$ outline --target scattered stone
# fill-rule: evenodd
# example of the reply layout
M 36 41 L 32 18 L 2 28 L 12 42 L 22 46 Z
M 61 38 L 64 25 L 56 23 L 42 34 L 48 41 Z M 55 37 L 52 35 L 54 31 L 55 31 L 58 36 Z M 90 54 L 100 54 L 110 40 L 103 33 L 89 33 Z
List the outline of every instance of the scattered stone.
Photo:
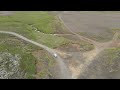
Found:
M 18 78 L 25 78 L 23 77 L 24 73 L 23 72 L 22 73 L 19 66 L 20 64 L 20 59 L 21 59 L 20 55 L 17 54 L 13 55 L 11 53 L 5 52 L 0 52 L 0 79 L 8 79 L 12 78 L 10 79 L 15 78 L 13 79 Z

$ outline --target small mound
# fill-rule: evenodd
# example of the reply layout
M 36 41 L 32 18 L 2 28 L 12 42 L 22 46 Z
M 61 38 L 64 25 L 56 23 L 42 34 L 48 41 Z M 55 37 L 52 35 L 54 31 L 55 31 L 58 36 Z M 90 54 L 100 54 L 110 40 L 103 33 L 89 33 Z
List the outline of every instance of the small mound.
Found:
M 89 51 L 93 49 L 95 47 L 93 45 L 88 43 L 83 42 L 77 43 L 79 42 L 73 42 L 71 43 L 70 43 L 63 45 L 62 46 L 57 48 L 59 50 L 67 52 L 76 52 L 85 51 Z
M 63 45 L 59 48 L 57 48 L 63 51 L 72 52 L 76 52 L 80 51 L 80 45 L 76 43 L 70 43 L 67 45 Z

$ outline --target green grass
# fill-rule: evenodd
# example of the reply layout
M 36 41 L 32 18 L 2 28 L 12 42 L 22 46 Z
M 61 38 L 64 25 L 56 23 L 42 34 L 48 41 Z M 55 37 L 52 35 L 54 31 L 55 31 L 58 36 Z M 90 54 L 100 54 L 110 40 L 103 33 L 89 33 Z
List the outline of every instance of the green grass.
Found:
M 3 23 L 4 21 L 4 26 L 6 23 L 9 27 L 9 24 L 13 24 L 11 25 L 14 26 L 21 24 L 19 23 L 26 24 L 30 24 L 35 25 L 38 29 L 40 31 L 46 33 L 51 33 L 55 32 L 54 26 L 55 20 L 54 16 L 50 15 L 46 12 L 40 11 L 23 11 L 25 12 L 17 11 L 19 12 L 15 12 L 13 15 L 9 16 L 0 16 L 0 22 Z
M 54 75 L 55 74 L 51 71 L 54 67 L 55 69 L 56 63 L 56 62 L 52 56 L 50 54 L 43 50 L 39 51 L 39 54 L 37 54 L 33 55 L 38 59 L 37 62 L 37 68 L 40 68 L 36 70 L 38 71 L 37 72 L 36 75 L 41 79 L 49 78 L 49 76 L 53 77 Z
M 30 79 L 35 78 L 32 76 L 36 74 L 36 63 L 35 65 L 36 58 L 31 54 L 26 54 L 25 52 L 23 56 L 22 54 L 22 57 L 20 65 L 21 69 L 25 71 L 27 73 L 26 76 L 26 77 Z
M 70 40 L 63 37 L 59 37 L 57 36 L 44 34 L 40 33 L 36 33 L 36 34 L 38 37 L 37 41 L 45 45 L 46 45 L 51 48 L 55 48 L 60 46 L 71 42 Z
M 107 55 L 109 60 L 113 60 L 119 57 L 120 49 L 120 48 L 109 48 L 111 49 L 106 49 L 105 52 Z
M 13 15 L 9 16 L 0 16 L 0 30 L 5 31 L 10 31 L 15 32 L 19 34 L 37 42 L 45 45 L 51 48 L 61 47 L 59 46 L 64 45 L 65 45 L 71 42 L 72 41 L 63 37 L 61 37 L 50 35 L 48 34 L 56 32 L 55 25 L 56 21 L 54 16 L 51 15 L 46 12 L 28 12 L 24 11 L 26 12 L 15 12 Z M 15 37 L 11 35 L 4 34 L 0 34 L 0 52 L 8 52 L 12 54 L 13 55 L 18 54 L 20 55 L 22 59 L 21 58 L 20 64 L 21 70 L 24 70 L 26 74 L 26 78 L 34 78 L 33 75 L 35 75 L 36 71 L 36 67 L 35 62 L 36 64 L 36 58 L 31 53 L 39 48 L 35 46 L 27 43 L 24 41 L 19 40 Z M 48 57 L 48 55 L 43 55 L 41 60 L 44 59 L 47 64 L 45 72 L 48 68 L 49 67 L 53 66 L 54 60 L 53 62 L 53 58 Z M 33 28 L 29 25 L 34 25 L 40 31 L 39 33 L 31 29 L 33 29 Z M 42 32 L 46 33 L 44 34 L 40 32 Z M 44 61 L 40 62 L 43 63 Z M 41 73 L 43 74 L 45 73 Z M 43 76 L 45 75 L 41 75 Z M 84 47 L 84 44 L 83 45 Z
M 47 70 L 49 69 L 46 69 L 42 70 L 42 71 L 38 73 L 38 75 L 40 78 L 41 79 L 46 79 L 47 75 L 52 76 L 52 74 Z
M 38 58 L 42 60 L 41 61 L 45 62 L 45 64 L 46 62 L 48 67 L 53 67 L 56 63 L 54 59 L 51 55 L 44 51 L 42 51 L 42 53 L 40 57 Z
M 86 78 L 84 79 L 112 79 L 116 78 L 116 75 L 113 74 L 117 74 L 118 76 L 120 75 L 119 70 L 120 72 L 120 47 L 116 48 L 112 48 L 106 49 L 98 54 L 91 63 L 85 70 L 81 75 L 80 78 L 82 79 Z
M 21 70 L 25 72 L 26 74 L 26 78 L 34 78 L 33 76 L 36 72 L 36 64 L 35 66 L 36 58 L 32 55 L 31 51 L 35 50 L 35 47 L 37 50 L 37 47 L 34 46 L 29 44 L 25 44 L 19 40 L 17 40 L 14 36 L 14 38 L 9 35 L 0 34 L 0 52 L 7 52 L 13 54 L 11 55 L 19 54 L 21 58 L 20 62 L 20 66 Z
M 49 33 L 53 33 L 56 32 L 55 25 L 58 25 L 59 21 L 55 18 L 56 17 L 49 14 L 47 13 L 49 12 L 37 11 L 24 11 L 26 12 L 22 11 L 23 12 L 17 11 L 19 12 L 14 12 L 14 14 L 10 16 L 0 16 L 0 30 L 7 31 L 12 31 L 22 35 L 26 37 L 35 41 L 38 41 L 38 43 L 41 43 L 51 48 L 57 47 L 61 45 L 69 42 L 69 40 L 62 37 L 60 37 L 49 35 Z M 34 27 L 38 28 L 38 30 L 42 31 L 38 33 L 39 32 L 34 31 L 32 27 L 29 25 L 34 25 Z M 46 34 L 44 34 L 40 33 L 42 32 Z
M 111 48 L 109 49 L 105 49 L 103 52 L 101 59 L 103 59 L 105 63 L 105 67 L 106 66 L 110 69 L 111 67 L 114 71 L 115 70 L 119 68 L 119 65 L 120 61 L 119 63 L 120 55 L 120 48 Z
M 8 16 L 0 16 L 0 21 L 2 25 L 3 23 L 1 22 L 4 22 L 4 26 L 6 24 L 8 24 L 8 27 L 10 23 L 11 24 L 10 27 L 11 25 L 15 26 L 20 24 L 20 23 L 28 25 L 34 25 L 39 31 L 47 34 L 54 33 L 57 31 L 56 26 L 56 25 L 60 24 L 59 20 L 55 16 L 50 14 L 46 11 L 47 12 L 43 11 L 23 11 L 25 12 L 21 11 L 18 11 L 13 14 L 14 15 Z M 62 27 L 61 31 L 63 28 L 64 27 L 60 26 L 58 27 Z
M 53 58 L 54 57 L 51 57 L 48 53 L 44 51 L 40 48 L 33 45 L 25 42 L 22 40 L 20 40 L 13 36 L 12 35 L 0 34 L 0 52 L 7 52 L 13 54 L 11 55 L 19 54 L 21 58 L 20 63 L 20 67 L 22 71 L 24 71 L 25 74 L 26 72 L 26 76 L 25 78 L 31 79 L 36 78 L 33 76 L 37 74 L 40 78 L 44 78 L 49 75 L 50 76 L 52 76 L 52 73 L 48 70 L 51 68 L 53 68 L 56 63 L 55 62 Z M 33 52 L 37 50 L 42 50 L 40 57 L 38 58 L 33 55 Z M 42 64 L 41 66 L 42 70 L 39 72 L 36 71 L 36 63 L 38 62 Z
M 39 11 L 40 12 L 34 11 L 29 11 L 24 12 L 14 12 L 14 14 L 10 16 L 0 16 L 0 30 L 8 31 L 12 31 L 22 35 L 28 38 L 38 42 L 39 43 L 43 44 L 51 48 L 61 47 L 59 46 L 67 44 L 71 42 L 72 41 L 63 37 L 60 37 L 47 34 L 49 33 L 54 33 L 55 31 L 56 30 L 54 25 L 57 25 L 57 29 L 60 31 L 63 29 L 65 29 L 56 17 L 49 14 L 47 13 L 49 12 L 45 12 Z M 29 25 L 35 25 L 33 26 L 39 29 L 37 30 L 42 30 L 42 31 L 38 33 L 39 32 L 34 31 L 32 27 Z M 46 34 L 40 33 L 42 32 L 46 33 Z M 58 27 L 59 26 L 61 26 L 61 29 Z

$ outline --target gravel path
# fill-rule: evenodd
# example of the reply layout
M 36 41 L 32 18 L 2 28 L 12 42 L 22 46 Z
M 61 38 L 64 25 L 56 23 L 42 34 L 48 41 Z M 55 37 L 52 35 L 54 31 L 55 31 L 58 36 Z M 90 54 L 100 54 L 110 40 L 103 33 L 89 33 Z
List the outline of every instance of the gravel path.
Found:
M 58 53 L 56 52 L 54 52 L 56 51 L 46 46 L 31 40 L 26 38 L 27 37 L 24 37 L 14 32 L 2 31 L 0 31 L 0 33 L 3 33 L 13 35 L 17 37 L 26 41 L 27 42 L 31 43 L 44 49 L 50 53 L 52 56 L 54 53 Z M 57 58 L 54 59 L 57 60 L 58 64 L 59 63 L 60 70 L 61 68 L 60 75 L 61 73 L 60 77 L 61 75 L 60 79 L 71 79 L 72 78 L 70 73 L 68 69 L 63 61 L 63 60 L 58 54 Z

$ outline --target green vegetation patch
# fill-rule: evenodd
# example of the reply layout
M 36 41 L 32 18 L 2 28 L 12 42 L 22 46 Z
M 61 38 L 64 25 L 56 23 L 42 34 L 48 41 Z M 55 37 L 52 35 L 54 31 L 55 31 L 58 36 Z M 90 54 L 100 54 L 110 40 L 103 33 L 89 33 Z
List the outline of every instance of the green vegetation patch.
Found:
M 54 26 L 55 20 L 54 16 L 49 14 L 47 13 L 49 12 L 39 11 L 17 11 L 19 12 L 14 12 L 14 14 L 10 16 L 0 16 L 0 24 L 2 25 L 3 22 L 5 26 L 6 25 L 9 25 L 7 26 L 12 25 L 13 27 L 15 26 L 21 24 L 19 23 L 23 24 L 26 24 L 31 25 L 31 24 L 35 26 L 37 29 L 38 27 L 38 30 L 44 33 L 51 33 L 55 32 Z
M 33 53 L 34 56 L 38 59 L 37 62 L 37 73 L 36 74 L 38 78 L 43 79 L 47 79 L 55 77 L 54 76 L 53 72 L 52 71 L 54 67 L 55 69 L 56 63 L 55 59 L 50 55 L 50 54 L 43 50 L 38 50 L 38 51 Z
M 101 57 L 100 57 L 102 61 L 102 65 L 106 68 L 108 72 L 116 72 L 116 71 L 120 70 L 119 67 L 120 69 L 119 65 L 120 67 L 120 60 L 119 62 L 120 58 L 120 48 L 109 48 L 111 49 L 106 49 L 102 52 Z
M 32 54 L 31 52 L 35 50 L 37 47 L 34 46 L 30 44 L 26 43 L 23 43 L 25 42 L 19 40 L 14 37 L 10 36 L 11 35 L 0 34 L 0 52 L 6 52 L 10 53 L 14 56 L 16 54 L 17 54 L 21 57 L 20 62 L 20 68 L 22 73 L 22 70 L 25 74 L 26 75 L 22 78 L 34 78 L 33 76 L 36 72 L 36 64 L 35 66 L 36 59 Z
M 94 58 L 94 59 L 91 63 L 85 70 L 81 75 L 79 78 L 86 79 L 113 79 L 118 78 L 118 75 L 120 78 L 120 72 L 119 74 L 120 68 L 120 47 L 118 48 L 114 48 L 106 49 L 99 54 L 98 55 L 98 56 Z
M 108 65 L 112 65 L 117 61 L 119 61 L 120 55 L 120 48 L 110 48 L 112 49 L 107 49 L 105 50 L 105 54 L 106 64 Z
M 53 48 L 57 47 L 61 45 L 69 42 L 70 41 L 62 37 L 52 36 L 54 35 L 48 35 L 51 33 L 55 33 L 55 32 L 63 30 L 63 28 L 59 22 L 59 20 L 54 16 L 47 13 L 49 12 L 41 11 L 17 11 L 19 12 L 14 12 L 13 15 L 9 16 L 0 16 L 0 30 L 5 31 L 10 31 L 15 32 L 32 40 L 37 41 L 39 42 L 37 43 L 41 43 L 51 48 Z M 33 25 L 36 29 L 37 27 L 37 31 L 35 31 L 31 25 Z M 57 29 L 60 28 L 59 30 Z M 36 32 L 39 31 L 41 32 Z M 46 34 L 43 34 L 44 33 Z
M 40 43 L 45 45 L 51 48 L 55 48 L 65 44 L 67 44 L 71 42 L 70 40 L 63 37 L 59 37 L 57 36 L 51 35 L 40 33 L 36 33 L 37 37 L 38 35 L 37 41 L 40 42 Z
M 34 76 L 40 76 L 38 77 L 42 79 L 49 78 L 53 78 L 54 74 L 53 76 L 52 72 L 53 74 L 52 69 L 56 64 L 56 63 L 53 57 L 50 57 L 52 56 L 41 48 L 35 46 L 31 44 L 26 42 L 26 41 L 19 39 L 18 38 L 11 35 L 5 34 L 0 34 L 0 52 L 6 52 L 12 54 L 14 57 L 17 53 L 21 59 L 20 60 L 20 71 L 24 73 L 22 78 L 27 78 L 32 79 L 37 77 Z M 34 54 L 32 53 L 35 52 L 37 51 L 41 51 Z M 38 70 L 36 69 L 40 67 L 40 68 L 42 69 Z M 9 61 L 6 65 L 7 66 L 9 65 Z M 12 78 L 15 78 L 13 75 Z M 38 64 L 39 62 L 39 66 Z

